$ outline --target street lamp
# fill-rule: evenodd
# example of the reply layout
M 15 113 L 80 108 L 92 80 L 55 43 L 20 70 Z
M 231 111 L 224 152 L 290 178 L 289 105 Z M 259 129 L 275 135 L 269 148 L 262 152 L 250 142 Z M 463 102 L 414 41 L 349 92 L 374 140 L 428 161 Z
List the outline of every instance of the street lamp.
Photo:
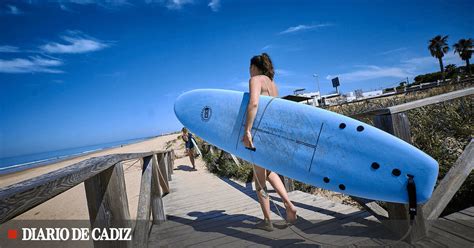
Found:
M 320 99 L 321 97 L 321 93 L 320 89 L 319 78 L 318 74 L 313 74 L 313 77 L 315 77 L 317 81 L 319 95 Z

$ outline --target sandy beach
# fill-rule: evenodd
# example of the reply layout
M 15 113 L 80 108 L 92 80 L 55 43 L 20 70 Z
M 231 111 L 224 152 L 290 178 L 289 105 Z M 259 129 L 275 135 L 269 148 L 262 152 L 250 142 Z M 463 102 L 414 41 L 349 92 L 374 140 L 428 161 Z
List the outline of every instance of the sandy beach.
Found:
M 149 139 L 141 142 L 96 152 L 83 156 L 27 170 L 0 176 L 0 188 L 20 182 L 73 164 L 89 158 L 111 154 L 122 153 L 149 152 L 147 151 L 167 149 L 167 143 L 171 145 L 173 149 L 179 149 L 183 142 L 169 142 L 177 139 L 178 134 L 172 134 Z M 89 218 L 85 193 L 84 184 L 82 183 L 55 197 L 16 217 L 17 220 L 88 220 Z M 125 174 L 126 188 L 128 199 L 131 218 L 135 218 L 137 209 L 139 191 L 141 175 L 141 160 L 125 161 L 123 165 Z M 175 151 L 178 157 L 182 155 L 183 151 Z

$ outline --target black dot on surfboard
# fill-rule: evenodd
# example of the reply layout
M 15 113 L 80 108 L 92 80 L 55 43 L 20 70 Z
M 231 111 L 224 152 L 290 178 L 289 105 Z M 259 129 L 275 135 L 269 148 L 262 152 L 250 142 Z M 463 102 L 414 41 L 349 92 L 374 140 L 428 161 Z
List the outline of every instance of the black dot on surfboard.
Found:
M 371 165 L 371 168 L 375 170 L 379 169 L 380 167 L 380 166 L 377 162 L 373 162 Z
M 400 176 L 401 172 L 399 169 L 393 169 L 392 171 L 392 175 L 397 176 L 397 177 Z
M 323 180 L 325 183 L 329 183 L 330 179 L 328 177 L 324 177 Z
M 339 189 L 344 190 L 345 190 L 345 185 L 341 184 L 339 185 Z
M 346 124 L 345 123 L 341 123 L 339 126 L 340 129 L 344 129 L 346 126 Z
M 364 129 L 364 127 L 362 126 L 358 126 L 356 130 L 359 132 L 363 131 Z

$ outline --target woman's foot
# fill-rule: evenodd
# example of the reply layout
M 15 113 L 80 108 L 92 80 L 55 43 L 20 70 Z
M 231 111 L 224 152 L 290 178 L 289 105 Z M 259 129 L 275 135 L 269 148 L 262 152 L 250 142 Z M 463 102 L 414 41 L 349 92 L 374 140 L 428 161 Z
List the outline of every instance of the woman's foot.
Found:
M 272 220 L 267 219 L 263 219 L 265 220 L 262 220 L 255 225 L 256 228 L 264 230 L 269 232 L 273 231 L 273 225 L 271 221 Z
M 297 219 L 297 215 L 296 213 L 297 211 L 295 207 L 292 203 L 288 204 L 285 204 L 287 218 L 286 219 L 289 224 L 295 224 Z

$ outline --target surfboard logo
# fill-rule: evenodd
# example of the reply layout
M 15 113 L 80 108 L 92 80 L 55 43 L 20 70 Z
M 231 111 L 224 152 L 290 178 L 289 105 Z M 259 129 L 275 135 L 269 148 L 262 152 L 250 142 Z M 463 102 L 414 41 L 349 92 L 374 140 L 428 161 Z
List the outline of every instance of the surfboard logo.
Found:
M 211 118 L 212 114 L 212 110 L 209 106 L 205 106 L 202 110 L 201 113 L 201 117 L 202 121 L 205 121 L 206 122 Z

